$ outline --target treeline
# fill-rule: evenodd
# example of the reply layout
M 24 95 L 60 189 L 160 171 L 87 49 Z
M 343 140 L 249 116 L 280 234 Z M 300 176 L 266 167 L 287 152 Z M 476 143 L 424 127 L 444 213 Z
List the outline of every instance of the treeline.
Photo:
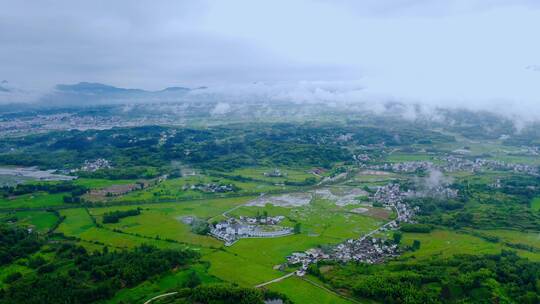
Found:
M 39 250 L 43 242 L 36 232 L 30 232 L 26 229 L 14 226 L 10 226 L 0 223 L 0 266 L 3 265 L 8 264 L 17 259 L 25 257 Z
M 4 304 L 23 303 L 30 304 L 53 303 L 93 303 L 111 298 L 119 289 L 132 287 L 143 282 L 153 276 L 162 274 L 177 267 L 189 264 L 199 258 L 198 253 L 190 250 L 164 250 L 145 245 L 138 247 L 131 251 L 110 252 L 106 250 L 90 254 L 82 247 L 65 243 L 57 248 L 54 259 L 39 267 L 35 273 L 20 276 L 10 283 L 8 287 L 0 292 L 0 303 Z
M 120 219 L 131 216 L 135 216 L 140 215 L 141 211 L 141 207 L 136 209 L 127 210 L 121 211 L 119 210 L 105 213 L 103 216 L 103 220 L 102 222 L 106 224 L 111 223 L 118 223 Z
M 521 258 L 516 253 L 502 250 L 501 254 L 491 255 L 458 255 L 448 258 L 438 257 L 421 261 L 403 262 L 398 262 L 386 265 L 350 264 L 342 266 L 337 266 L 329 272 L 322 274 L 324 279 L 335 288 L 350 290 L 357 298 L 366 298 L 386 303 L 515 303 L 540 303 L 540 292 L 538 284 L 540 277 L 540 263 Z
M 239 287 L 228 284 L 212 284 L 210 285 L 201 285 L 194 288 L 186 288 L 179 290 L 175 296 L 164 301 L 164 303 L 171 304 L 197 303 L 204 304 L 212 304 L 216 303 L 223 304 L 262 304 L 267 303 L 264 301 L 278 300 L 282 301 L 278 303 L 289 304 L 293 303 L 284 295 L 273 291 L 250 288 Z
M 79 196 L 87 192 L 89 190 L 85 186 L 77 185 L 72 182 L 53 182 L 49 183 L 29 183 L 19 184 L 15 186 L 5 186 L 0 188 L 0 192 L 3 197 L 13 196 L 27 194 L 36 192 L 41 191 L 53 194 L 65 192 L 70 192 L 74 196 Z

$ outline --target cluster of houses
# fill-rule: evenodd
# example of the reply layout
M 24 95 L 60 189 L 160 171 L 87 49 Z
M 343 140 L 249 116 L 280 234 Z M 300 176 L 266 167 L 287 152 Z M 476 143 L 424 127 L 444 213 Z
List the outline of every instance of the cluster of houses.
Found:
M 83 165 L 79 170 L 82 171 L 90 172 L 94 172 L 101 169 L 108 169 L 112 168 L 111 164 L 110 163 L 107 159 L 102 158 L 98 158 L 98 159 L 91 161 L 86 159 Z
M 384 163 L 386 164 L 372 166 L 372 169 L 388 171 L 404 173 L 413 173 L 419 171 L 424 171 L 429 169 L 434 165 L 430 162 L 424 161 L 409 161 L 411 162 L 388 163 Z
M 286 177 L 287 175 L 287 173 L 286 172 L 282 172 L 279 168 L 276 168 L 269 172 L 265 172 L 262 174 L 266 177 Z
M 331 258 L 331 256 L 323 251 L 322 249 L 318 248 L 314 248 L 301 252 L 296 252 L 287 257 L 287 263 L 292 266 L 301 266 L 296 272 L 296 276 L 304 276 L 306 273 L 310 264 L 313 264 L 323 260 L 327 260 Z
M 212 226 L 210 233 L 213 236 L 224 241 L 226 246 L 230 246 L 238 240 L 242 238 L 268 238 L 279 237 L 293 234 L 293 228 L 285 227 L 276 226 L 267 222 L 263 225 L 257 224 L 260 219 L 249 218 L 250 221 L 256 221 L 252 224 L 242 219 L 238 220 L 233 217 Z M 269 225 L 273 229 L 267 229 Z M 275 222 L 275 219 L 271 220 Z
M 186 184 L 181 188 L 185 191 L 190 190 L 195 190 L 207 193 L 220 193 L 231 192 L 235 191 L 235 186 L 232 184 L 223 184 L 211 183 L 208 183 L 204 184 L 196 184 L 192 185 Z
M 405 192 L 401 191 L 401 190 L 398 184 L 387 184 L 387 185 L 379 187 L 373 197 L 375 201 L 380 203 L 384 206 L 389 209 L 394 209 L 397 214 L 397 218 L 393 221 L 388 223 L 380 228 L 384 231 L 384 229 L 393 228 L 397 228 L 399 223 L 407 223 L 412 221 L 415 214 L 419 211 L 419 207 L 412 208 L 408 205 L 403 202 L 403 199 L 410 196 L 416 195 L 414 191 L 409 190 Z
M 367 162 L 371 160 L 370 156 L 367 154 L 357 154 L 359 155 L 354 155 L 352 156 L 355 161 L 360 162 Z
M 503 161 L 495 160 L 491 160 L 478 158 L 474 160 L 465 159 L 460 157 L 448 156 L 440 159 L 445 161 L 445 165 L 441 166 L 441 169 L 447 172 L 466 171 L 473 172 L 477 172 L 486 169 L 508 171 L 512 171 L 518 173 L 522 173 L 537 176 L 539 175 L 538 167 L 525 164 L 513 163 L 508 163 Z
M 374 170 L 378 170 L 405 173 L 412 173 L 420 171 L 425 171 L 436 168 L 444 172 L 477 172 L 488 169 L 492 170 L 511 171 L 536 176 L 540 175 L 538 167 L 525 164 L 513 163 L 508 163 L 503 161 L 478 158 L 473 160 L 453 155 L 436 158 L 442 161 L 442 164 L 435 164 L 429 161 L 415 161 L 392 163 L 386 163 L 378 165 L 362 166 Z
M 266 216 L 252 217 L 248 217 L 240 216 L 239 218 L 241 222 L 245 222 L 249 224 L 271 225 L 276 225 L 280 223 L 281 221 L 285 219 L 285 217 L 283 216 Z
M 398 254 L 398 245 L 388 241 L 379 238 L 367 237 L 366 238 L 356 239 L 350 239 L 345 242 L 338 245 L 335 249 L 333 255 L 335 260 L 338 260 L 343 262 L 354 261 L 371 264 L 380 263 L 389 258 L 396 257 Z

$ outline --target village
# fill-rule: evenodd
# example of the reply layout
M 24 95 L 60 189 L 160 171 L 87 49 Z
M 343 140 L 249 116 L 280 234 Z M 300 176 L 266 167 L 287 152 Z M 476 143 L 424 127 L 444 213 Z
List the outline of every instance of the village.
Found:
M 201 184 L 188 185 L 190 184 L 185 184 L 182 188 L 183 191 L 191 190 L 202 191 L 200 192 L 211 193 L 220 193 L 231 192 L 235 191 L 235 186 L 232 184 L 228 184 L 208 183 L 204 184 L 200 183 Z
M 435 158 L 441 162 L 441 164 L 435 164 L 429 161 L 412 161 L 392 163 L 386 163 L 378 165 L 368 165 L 362 164 L 363 167 L 373 170 L 379 170 L 400 173 L 413 173 L 421 171 L 427 171 L 433 168 L 446 172 L 480 172 L 484 170 L 492 170 L 509 171 L 531 175 L 538 176 L 539 172 L 537 167 L 525 164 L 514 163 L 510 163 L 502 161 L 477 158 L 473 160 L 468 159 L 451 155 L 447 156 Z

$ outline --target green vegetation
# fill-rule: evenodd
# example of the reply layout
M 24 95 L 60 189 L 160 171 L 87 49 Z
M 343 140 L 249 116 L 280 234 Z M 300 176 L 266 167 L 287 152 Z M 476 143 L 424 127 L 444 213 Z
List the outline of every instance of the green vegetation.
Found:
M 531 203 L 531 209 L 535 211 L 540 211 L 540 197 L 537 197 L 533 199 Z
M 189 263 L 199 256 L 191 251 L 169 250 L 160 250 L 152 247 L 144 246 L 138 247 L 131 251 L 127 251 L 110 253 L 106 250 L 90 254 L 82 247 L 71 245 L 66 243 L 56 248 L 54 260 L 39 267 L 35 274 L 29 274 L 14 280 L 0 297 L 0 303 L 91 303 L 110 298 L 114 295 L 116 291 L 124 286 L 131 287 L 136 285 L 152 276 L 164 273 L 172 269 Z
M 36 233 L 29 233 L 27 230 L 15 227 L 9 227 L 5 225 L 0 225 L 0 266 L 10 263 L 22 257 L 25 257 L 35 252 L 39 249 L 43 242 Z
M 134 209 L 122 211 L 118 211 L 108 212 L 103 215 L 103 220 L 101 221 L 105 224 L 113 223 L 117 223 L 123 218 L 131 216 L 135 216 L 140 215 L 141 212 L 139 207 L 138 209 Z
M 540 271 L 540 264 L 521 258 L 514 253 L 506 251 L 496 255 L 458 255 L 448 258 L 435 258 L 418 262 L 399 262 L 388 265 L 359 265 L 351 264 L 336 267 L 323 275 L 323 279 L 329 282 L 334 288 L 347 289 L 351 291 L 354 296 L 361 298 L 368 298 L 387 303 L 455 303 L 459 302 L 478 303 L 537 303 L 540 299 L 540 293 L 537 288 L 538 275 Z
M 233 304 L 237 303 L 248 304 L 264 304 L 266 300 L 276 300 L 281 299 L 284 304 L 292 303 L 284 295 L 270 291 L 264 291 L 259 289 L 238 287 L 227 284 L 214 284 L 208 285 L 198 286 L 194 288 L 188 288 L 180 289 L 177 294 L 172 297 L 170 297 L 162 303 L 178 304 L 189 303 L 194 303 L 209 304 L 214 303 Z
M 540 177 L 502 168 L 443 172 L 448 178 L 444 186 L 457 191 L 457 196 L 434 195 L 423 192 L 406 200 L 407 205 L 420 207 L 412 223 L 400 223 L 400 230 L 380 231 L 373 235 L 399 245 L 400 256 L 377 266 L 352 263 L 337 264 L 327 261 L 309 266 L 305 277 L 292 276 L 257 289 L 252 288 L 298 270 L 298 266 L 284 264 L 288 255 L 314 248 L 326 250 L 349 239 L 356 239 L 397 217 L 397 213 L 373 198 L 378 186 L 397 183 L 403 191 L 424 191 L 428 173 L 424 170 L 402 172 L 390 170 L 384 164 L 426 161 L 442 167 L 457 148 L 465 151 L 464 159 L 474 162 L 478 158 L 529 164 L 540 164 L 521 147 L 504 146 L 499 137 L 502 128 L 492 128 L 486 135 L 466 125 L 471 118 L 457 117 L 452 132 L 442 127 L 443 133 L 408 123 L 378 127 L 382 121 L 342 120 L 338 123 L 231 124 L 200 128 L 144 127 L 47 133 L 0 140 L 0 163 L 11 165 L 33 165 L 53 169 L 77 169 L 87 160 L 106 157 L 113 167 L 92 172 L 75 171 L 79 178 L 68 182 L 29 181 L 0 189 L 0 303 L 140 303 L 167 292 L 179 292 L 154 303 L 260 303 L 265 300 L 277 298 L 296 303 L 534 303 L 538 302 L 537 280 L 540 276 L 540 212 Z M 238 219 L 242 216 L 258 218 L 284 216 L 278 225 L 292 229 L 294 234 L 272 238 L 242 238 L 230 246 L 208 234 L 213 224 L 231 217 Z M 283 203 L 277 198 L 285 196 L 313 198 Z M 348 200 L 337 201 L 351 189 L 360 190 Z M 494 126 L 490 118 L 481 123 L 486 130 Z M 106 195 L 107 189 L 120 189 L 112 195 Z

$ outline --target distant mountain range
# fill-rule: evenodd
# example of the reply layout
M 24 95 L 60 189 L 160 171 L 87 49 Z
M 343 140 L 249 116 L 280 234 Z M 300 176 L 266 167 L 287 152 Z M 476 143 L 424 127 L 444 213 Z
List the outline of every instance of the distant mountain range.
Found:
M 139 89 L 131 89 L 121 88 L 109 85 L 99 83 L 82 82 L 70 85 L 68 84 L 60 84 L 55 87 L 57 91 L 73 93 L 94 94 L 98 95 L 101 94 L 153 94 L 167 92 L 187 92 L 193 89 L 182 87 L 169 87 L 162 90 L 156 91 L 150 91 Z
M 170 87 L 156 91 L 151 91 L 133 88 L 122 88 L 100 83 L 81 82 L 76 84 L 62 84 L 56 85 L 53 91 L 40 98 L 40 100 L 45 102 L 49 105 L 60 105 L 81 106 L 101 104 L 136 103 L 178 101 L 188 93 L 195 90 L 203 90 L 207 87 L 192 88 L 180 87 Z

